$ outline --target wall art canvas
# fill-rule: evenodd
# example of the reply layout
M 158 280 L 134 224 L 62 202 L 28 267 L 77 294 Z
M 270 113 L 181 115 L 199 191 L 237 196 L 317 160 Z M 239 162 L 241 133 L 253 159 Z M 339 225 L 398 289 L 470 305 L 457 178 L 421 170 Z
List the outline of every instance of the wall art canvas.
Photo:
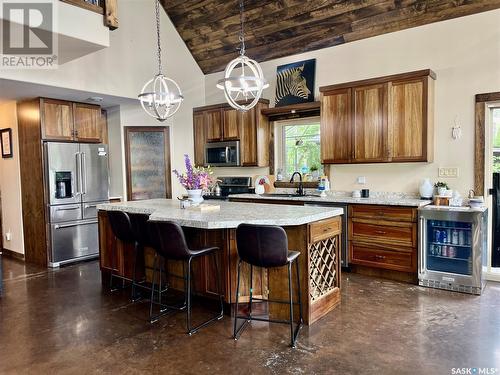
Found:
M 278 107 L 309 102 L 314 102 L 315 68 L 316 64 L 316 59 L 311 59 L 279 66 L 277 69 L 276 94 L 275 106 Z
M 12 158 L 13 156 L 12 143 L 12 130 L 13 129 L 10 128 L 6 129 L 2 129 L 0 130 L 1 150 L 2 158 Z

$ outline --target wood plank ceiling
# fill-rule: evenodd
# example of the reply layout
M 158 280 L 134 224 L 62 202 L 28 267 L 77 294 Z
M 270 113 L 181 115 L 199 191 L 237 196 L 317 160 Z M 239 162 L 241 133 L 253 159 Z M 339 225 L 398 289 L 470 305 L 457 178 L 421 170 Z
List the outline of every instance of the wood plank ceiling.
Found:
M 245 0 L 245 28 L 247 55 L 260 62 L 304 52 L 315 50 L 400 30 L 490 10 L 500 8 L 500 0 L 314 0 L 278 0 L 274 1 L 254 0 Z M 239 0 L 160 0 L 164 8 L 204 73 L 207 74 L 223 70 L 228 62 L 237 56 L 239 25 Z

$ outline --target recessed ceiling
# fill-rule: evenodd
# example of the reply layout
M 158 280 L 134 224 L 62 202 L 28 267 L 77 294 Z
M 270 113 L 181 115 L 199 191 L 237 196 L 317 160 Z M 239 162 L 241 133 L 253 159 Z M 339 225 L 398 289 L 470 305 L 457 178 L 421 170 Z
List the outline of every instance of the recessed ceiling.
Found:
M 500 8 L 500 0 L 389 0 L 281 0 L 275 1 L 245 0 L 245 13 L 246 47 L 248 56 L 260 62 L 291 55 L 333 46 L 378 35 L 490 10 Z M 239 0 L 160 0 L 164 8 L 202 70 L 206 74 L 223 70 L 226 64 L 237 55 L 239 27 Z

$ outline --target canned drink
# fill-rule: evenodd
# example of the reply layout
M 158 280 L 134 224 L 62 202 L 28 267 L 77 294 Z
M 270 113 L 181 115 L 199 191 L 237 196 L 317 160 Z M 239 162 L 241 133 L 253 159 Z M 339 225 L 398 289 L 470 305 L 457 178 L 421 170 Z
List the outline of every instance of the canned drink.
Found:
M 440 256 L 441 254 L 441 246 L 437 245 L 435 247 L 435 255 Z
M 458 241 L 459 245 L 463 246 L 464 244 L 465 246 L 465 232 L 462 230 L 460 230 L 458 234 Z
M 441 249 L 441 256 L 446 257 L 448 256 L 448 246 L 442 246 Z
M 457 257 L 456 256 L 456 248 L 451 246 L 451 247 L 448 248 L 448 257 L 453 258 Z
M 441 231 L 439 230 L 435 230 L 434 233 L 434 242 L 440 242 L 441 236 Z
M 444 244 L 447 243 L 447 232 L 448 231 L 444 230 L 442 231 L 441 232 L 440 241 L 438 241 Z

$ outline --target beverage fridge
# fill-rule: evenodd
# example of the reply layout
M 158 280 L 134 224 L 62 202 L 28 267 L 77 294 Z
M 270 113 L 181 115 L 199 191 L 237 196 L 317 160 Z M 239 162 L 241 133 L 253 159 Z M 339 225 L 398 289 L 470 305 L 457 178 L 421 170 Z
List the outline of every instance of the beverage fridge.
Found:
M 48 203 L 48 231 L 50 239 L 49 266 L 54 267 L 74 261 L 97 257 L 99 252 L 98 241 L 97 204 L 109 202 L 109 182 L 107 144 L 98 144 L 48 142 L 44 144 L 45 152 L 47 191 L 49 195 Z
M 419 280 L 419 285 L 436 288 L 475 294 L 480 294 L 484 285 L 483 272 L 483 265 L 486 265 L 487 247 L 487 208 L 479 208 L 431 206 L 419 207 L 419 268 L 418 272 Z

